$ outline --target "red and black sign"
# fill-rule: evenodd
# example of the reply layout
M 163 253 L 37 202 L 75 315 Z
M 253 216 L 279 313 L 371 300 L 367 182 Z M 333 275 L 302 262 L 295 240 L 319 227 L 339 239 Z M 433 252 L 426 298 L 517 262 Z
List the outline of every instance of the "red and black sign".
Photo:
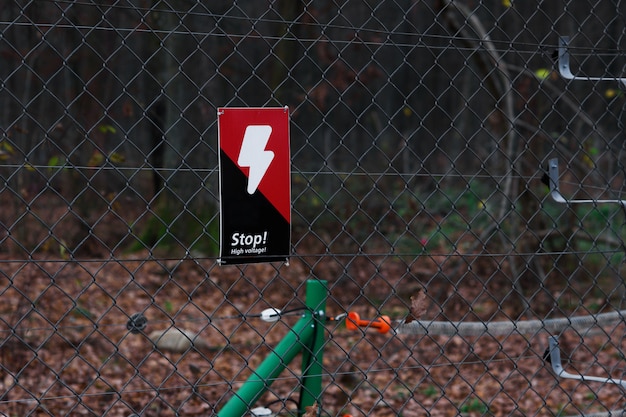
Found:
M 218 131 L 220 170 L 220 212 L 221 222 L 220 263 L 225 264 L 235 264 L 277 261 L 286 261 L 290 254 L 291 213 L 289 125 L 288 108 L 218 108 Z

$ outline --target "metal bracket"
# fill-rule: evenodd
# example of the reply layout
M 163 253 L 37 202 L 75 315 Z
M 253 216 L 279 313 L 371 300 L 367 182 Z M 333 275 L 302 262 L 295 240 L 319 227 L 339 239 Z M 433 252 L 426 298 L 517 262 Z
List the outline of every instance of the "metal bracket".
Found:
M 550 193 L 551 196 L 555 202 L 563 204 L 612 204 L 618 204 L 626 208 L 626 200 L 610 199 L 568 199 L 564 198 L 559 189 L 559 174 L 558 159 L 554 158 L 549 160 L 548 165 L 548 177 Z
M 622 83 L 626 88 L 626 78 L 618 77 L 601 77 L 579 76 L 573 74 L 570 67 L 570 56 L 568 51 L 569 39 L 568 35 L 559 37 L 558 54 L 558 67 L 560 75 L 564 78 L 570 80 L 599 81 L 617 81 Z
M 562 365 L 558 341 L 557 336 L 549 336 L 549 357 L 552 368 L 556 375 L 561 378 L 578 380 L 586 382 L 598 382 L 626 386 L 626 380 L 583 375 L 581 374 L 572 374 L 565 371 Z

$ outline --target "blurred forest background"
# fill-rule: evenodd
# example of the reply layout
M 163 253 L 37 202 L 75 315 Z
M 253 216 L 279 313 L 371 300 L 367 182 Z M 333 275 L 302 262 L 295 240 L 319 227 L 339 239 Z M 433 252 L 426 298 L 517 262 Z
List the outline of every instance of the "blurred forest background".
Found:
M 484 224 L 508 225 L 507 250 L 534 253 L 541 236 L 524 237 L 532 230 L 545 230 L 545 220 L 538 216 L 546 192 L 536 180 L 549 157 L 558 156 L 575 178 L 574 188 L 583 183 L 594 186 L 596 196 L 605 191 L 622 191 L 622 111 L 624 99 L 618 82 L 567 82 L 554 69 L 559 36 L 571 36 L 572 70 L 613 79 L 623 73 L 624 11 L 620 2 L 398 1 L 218 1 L 141 1 L 101 2 L 10 1 L 0 7 L 1 33 L 0 102 L 2 199 L 3 249 L 20 256 L 46 251 L 74 256 L 106 256 L 128 249 L 165 247 L 184 252 L 192 247 L 206 255 L 215 254 L 217 226 L 217 154 L 216 109 L 221 106 L 289 106 L 292 114 L 291 133 L 293 166 L 294 252 L 300 255 L 334 252 L 414 253 L 415 245 L 439 237 L 456 247 L 460 239 L 440 229 L 453 222 L 461 233 L 480 233 L 476 211 L 451 219 L 457 206 L 486 208 Z M 482 244 L 489 245 L 497 233 L 485 233 Z

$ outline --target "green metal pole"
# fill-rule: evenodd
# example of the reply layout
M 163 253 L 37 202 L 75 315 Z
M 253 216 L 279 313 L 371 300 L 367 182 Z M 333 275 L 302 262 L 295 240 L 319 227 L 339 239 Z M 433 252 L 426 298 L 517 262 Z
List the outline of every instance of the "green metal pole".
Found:
M 265 392 L 284 369 L 305 346 L 313 345 L 312 341 L 319 327 L 316 323 L 320 307 L 324 308 L 327 294 L 325 281 L 319 281 L 307 280 L 306 300 L 307 310 L 296 324 L 284 337 L 281 341 L 269 354 L 257 369 L 218 413 L 218 417 L 243 417 L 257 400 Z M 321 381 L 319 390 L 321 391 Z
M 314 331 L 313 338 L 310 344 L 304 347 L 302 358 L 302 379 L 300 395 L 298 416 L 305 415 L 306 408 L 320 402 L 322 387 L 323 359 L 323 353 L 325 345 L 325 329 L 327 290 L 327 282 L 309 280 L 307 289 L 310 286 L 316 288 L 312 292 L 311 296 L 307 295 L 306 304 L 308 308 L 314 312 Z

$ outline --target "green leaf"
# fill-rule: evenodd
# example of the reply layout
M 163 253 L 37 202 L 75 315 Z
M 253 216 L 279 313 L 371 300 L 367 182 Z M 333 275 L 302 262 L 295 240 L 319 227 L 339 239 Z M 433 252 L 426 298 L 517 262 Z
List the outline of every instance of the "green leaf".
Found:
M 11 154 L 13 154 L 15 151 L 12 145 L 9 143 L 5 141 L 1 141 L 3 142 L 0 142 L 2 146 L 2 150 L 3 150 Z
M 125 157 L 121 154 L 116 152 L 112 152 L 108 157 L 109 161 L 115 164 L 117 164 L 121 163 L 125 161 Z
M 103 124 L 98 126 L 98 130 L 102 133 L 116 133 L 116 130 L 114 126 L 107 124 Z
M 551 70 L 550 70 L 546 68 L 539 68 L 541 69 L 537 69 L 534 73 L 537 78 L 542 81 L 548 78 L 551 74 Z
M 53 156 L 49 159 L 48 164 L 49 167 L 58 167 L 60 164 L 60 159 L 57 155 Z

